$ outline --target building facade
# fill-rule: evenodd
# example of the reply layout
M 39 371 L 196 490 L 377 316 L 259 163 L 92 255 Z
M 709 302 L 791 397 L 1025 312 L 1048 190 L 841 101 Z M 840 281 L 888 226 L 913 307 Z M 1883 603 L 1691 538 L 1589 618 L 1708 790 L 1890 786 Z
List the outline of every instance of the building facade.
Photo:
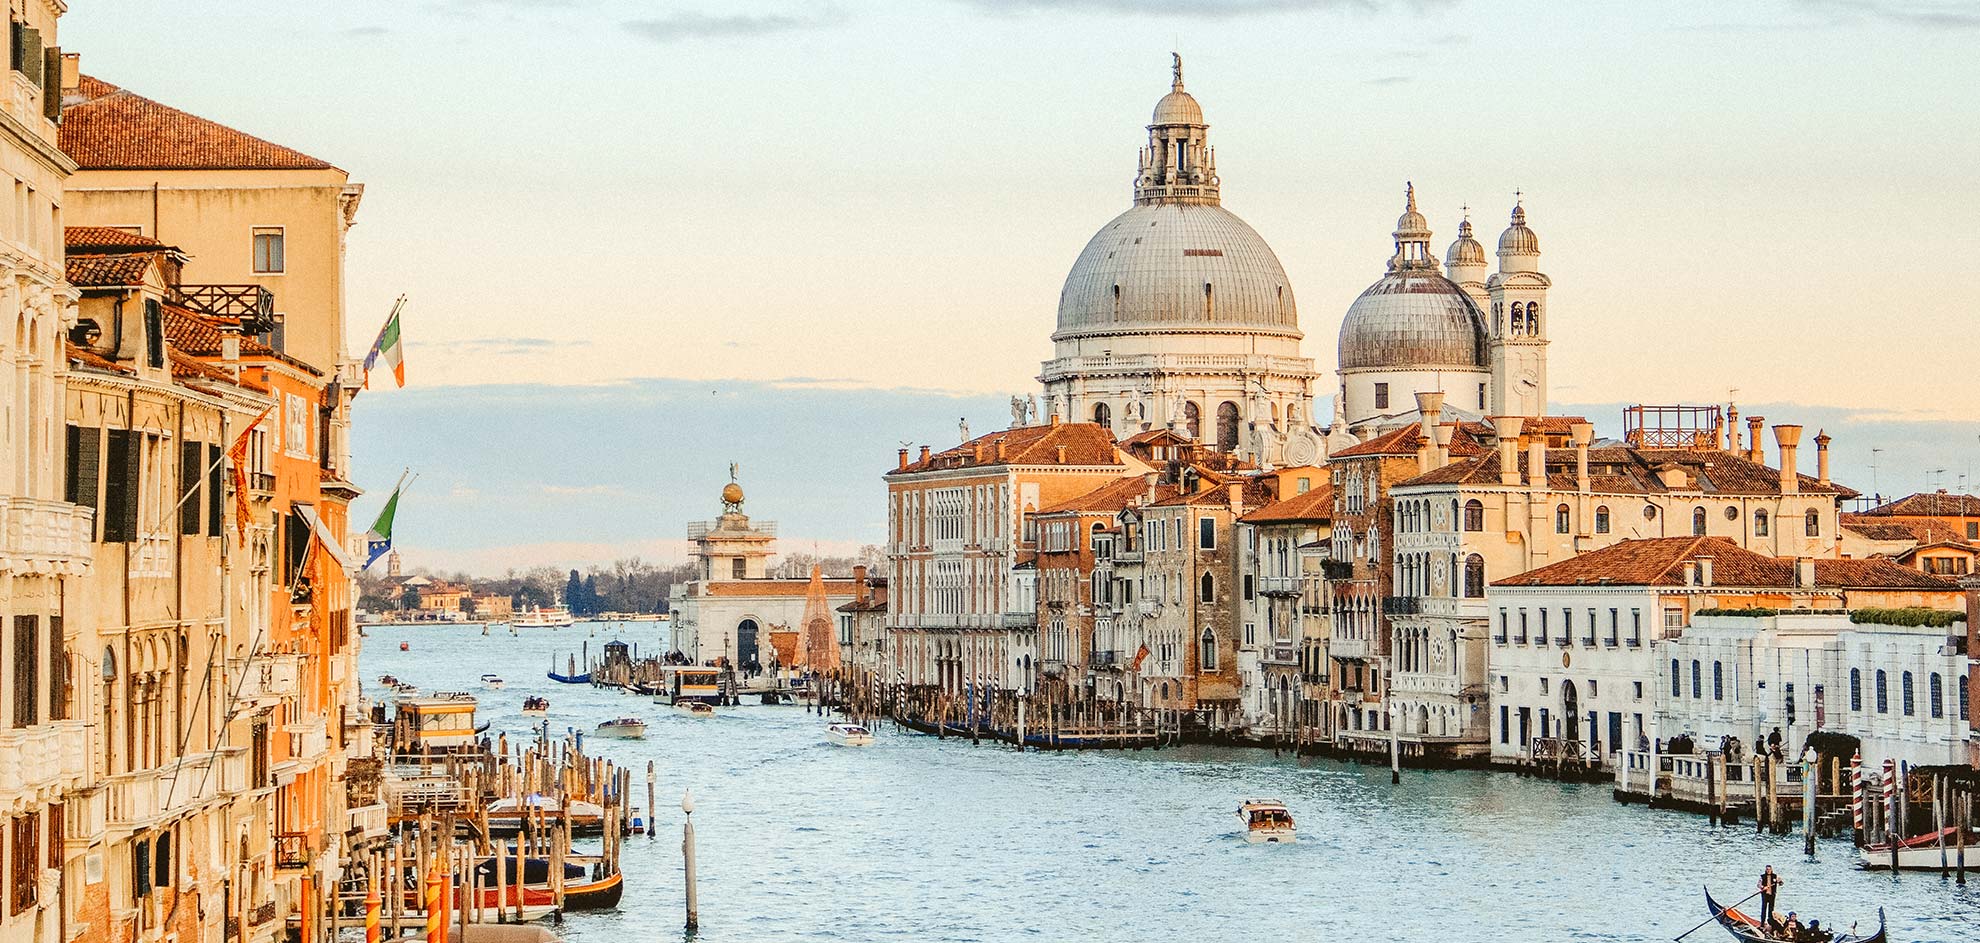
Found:
M 692 560 L 699 578 L 672 586 L 670 600 L 672 647 L 694 664 L 725 664 L 751 675 L 775 663 L 790 667 L 789 660 L 780 661 L 771 643 L 771 633 L 797 632 L 804 623 L 811 580 L 769 577 L 770 560 L 776 553 L 776 522 L 752 520 L 744 511 L 745 493 L 733 480 L 721 492 L 721 513 L 715 521 L 691 523 Z M 859 593 L 855 579 L 823 579 L 826 604 L 834 609 L 853 601 Z

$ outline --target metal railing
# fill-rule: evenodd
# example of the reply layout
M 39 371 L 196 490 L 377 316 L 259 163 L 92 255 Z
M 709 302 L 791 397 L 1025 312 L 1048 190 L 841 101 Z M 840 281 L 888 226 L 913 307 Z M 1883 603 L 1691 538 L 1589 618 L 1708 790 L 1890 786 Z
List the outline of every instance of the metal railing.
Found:
M 304 832 L 278 832 L 275 837 L 274 854 L 275 865 L 279 869 L 299 869 L 307 867 L 311 853 L 308 834 Z

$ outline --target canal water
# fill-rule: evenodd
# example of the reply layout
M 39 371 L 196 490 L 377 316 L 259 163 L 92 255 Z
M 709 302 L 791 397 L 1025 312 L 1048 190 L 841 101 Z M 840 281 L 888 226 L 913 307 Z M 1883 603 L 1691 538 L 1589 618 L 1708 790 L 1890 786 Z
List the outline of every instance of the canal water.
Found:
M 701 720 L 623 692 L 551 683 L 544 674 L 587 642 L 592 653 L 616 637 L 658 651 L 661 626 L 638 623 L 481 634 L 479 628 L 368 626 L 361 662 L 367 692 L 376 697 L 378 675 L 480 696 L 480 718 L 517 737 L 531 728 L 519 705 L 531 693 L 549 697 L 555 732 L 630 714 L 650 723 L 645 741 L 593 741 L 594 750 L 636 769 L 635 801 L 643 806 L 645 762 L 656 762 L 660 837 L 628 839 L 623 863 L 628 890 L 617 912 L 570 914 L 562 934 L 579 943 L 681 939 L 683 909 L 679 797 L 692 789 L 698 838 L 701 941 L 1178 941 L 1330 940 L 1411 941 L 1668 941 L 1704 917 L 1703 887 L 1725 900 L 1744 897 L 1768 862 L 1785 875 L 1780 905 L 1842 929 L 1887 908 L 1893 941 L 1980 941 L 1980 873 L 1965 888 L 1931 874 L 1880 875 L 1855 869 L 1847 842 L 1824 843 L 1813 862 L 1801 855 L 1801 838 L 1757 836 L 1749 826 L 1712 829 L 1702 817 L 1613 804 L 1606 786 L 1567 785 L 1484 772 L 1409 772 L 1393 787 L 1387 769 L 1245 749 L 1194 747 L 1142 752 L 1036 753 L 882 728 L 875 746 L 850 750 L 823 742 L 824 721 L 796 707 L 741 706 Z M 1298 818 L 1297 844 L 1245 845 L 1234 810 L 1243 797 L 1280 797 Z M 1688 940 L 1728 940 L 1722 929 L 1706 926 Z M 483 672 L 501 673 L 505 689 L 482 689 Z

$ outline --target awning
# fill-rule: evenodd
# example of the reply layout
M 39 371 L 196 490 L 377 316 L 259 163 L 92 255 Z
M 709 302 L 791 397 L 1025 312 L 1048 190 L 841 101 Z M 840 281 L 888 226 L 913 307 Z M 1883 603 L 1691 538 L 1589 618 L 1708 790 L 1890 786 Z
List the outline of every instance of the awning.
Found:
M 339 543 L 323 521 L 309 504 L 294 504 L 293 509 L 308 522 L 312 531 L 318 540 L 344 570 L 347 575 L 356 574 L 360 568 Z

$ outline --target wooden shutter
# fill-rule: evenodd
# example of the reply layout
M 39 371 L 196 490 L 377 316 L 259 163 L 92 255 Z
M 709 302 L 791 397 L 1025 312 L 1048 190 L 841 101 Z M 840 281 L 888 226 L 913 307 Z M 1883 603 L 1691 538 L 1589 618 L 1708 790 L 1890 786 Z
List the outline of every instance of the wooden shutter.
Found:
M 32 726 L 38 722 L 39 692 L 37 684 L 39 677 L 39 638 L 40 634 L 39 615 L 16 615 L 14 619 L 13 658 L 13 676 L 14 688 L 13 721 L 15 727 Z
M 67 720 L 70 678 L 63 615 L 50 615 L 48 623 L 49 681 L 48 720 L 53 721 Z
M 223 535 L 224 513 L 224 490 L 222 486 L 221 447 L 217 444 L 209 444 L 206 449 L 207 473 L 207 537 L 217 537 Z
M 64 803 L 51 803 L 48 807 L 48 831 L 47 842 L 48 848 L 47 867 L 57 869 L 63 868 L 64 846 L 66 830 Z
M 146 299 L 144 303 L 144 327 L 146 336 L 147 362 L 153 368 L 163 367 L 165 362 L 161 307 L 156 299 Z
M 98 510 L 101 469 L 101 429 L 71 425 L 67 429 L 68 456 L 66 461 L 68 472 L 64 497 L 71 503 Z
M 43 114 L 48 120 L 59 123 L 63 105 L 63 81 L 62 52 L 60 46 L 49 46 L 44 52 L 44 81 Z
M 42 71 L 43 61 L 40 32 L 35 28 L 22 26 L 19 33 L 18 58 L 16 69 L 37 86 L 42 85 Z
M 203 506 L 197 494 L 202 475 L 201 460 L 203 450 L 200 442 L 182 442 L 180 450 L 179 490 L 175 498 L 178 502 L 180 533 L 184 535 L 196 535 L 200 533 Z
M 102 517 L 102 541 L 108 543 L 127 543 L 134 539 L 137 520 L 137 496 L 139 492 L 139 450 L 137 446 L 138 434 L 129 429 L 107 429 L 107 464 L 109 473 L 104 481 Z

